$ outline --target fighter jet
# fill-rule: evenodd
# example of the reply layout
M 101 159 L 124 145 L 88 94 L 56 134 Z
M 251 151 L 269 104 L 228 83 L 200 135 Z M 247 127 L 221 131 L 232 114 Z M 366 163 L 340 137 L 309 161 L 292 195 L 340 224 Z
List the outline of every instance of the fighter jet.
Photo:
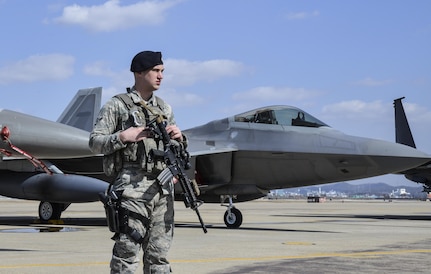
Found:
M 413 136 L 403 107 L 402 100 L 406 98 L 402 97 L 394 100 L 395 118 L 395 129 L 396 143 L 404 144 L 413 148 L 417 148 L 416 147 Z M 425 192 L 430 193 L 431 191 L 431 161 L 410 169 L 400 172 L 408 179 L 414 182 L 422 184 Z
M 189 148 L 194 156 L 193 163 L 196 179 L 201 186 L 201 199 L 207 202 L 228 201 L 224 220 L 227 227 L 236 228 L 242 224 L 242 214 L 233 204 L 234 197 L 239 203 L 265 196 L 270 190 L 321 184 L 358 179 L 399 172 L 405 170 L 415 162 L 423 163 L 429 161 L 430 156 L 405 145 L 380 140 L 347 135 L 331 127 L 304 111 L 292 106 L 279 105 L 264 107 L 219 120 L 213 121 L 205 125 L 184 131 L 189 139 Z
M 98 201 L 98 193 L 103 191 L 109 186 L 106 182 L 97 178 L 94 168 L 99 166 L 94 154 L 90 150 L 88 146 L 89 132 L 92 128 L 101 104 L 102 88 L 80 89 L 56 122 L 5 109 L 0 109 L 0 195 L 14 198 L 41 201 L 39 205 L 39 216 L 42 221 L 55 220 L 59 219 L 62 212 L 72 203 Z
M 197 197 L 205 203 L 219 203 L 228 206 L 223 219 L 228 228 L 238 228 L 242 223 L 242 213 L 234 206 L 234 202 L 243 202 L 266 196 L 270 190 L 328 183 L 358 179 L 403 171 L 431 161 L 431 156 L 408 146 L 386 141 L 347 135 L 333 128 L 304 111 L 293 106 L 280 105 L 263 107 L 182 131 L 188 136 L 191 167 L 188 171 L 188 177 L 197 181 L 201 194 Z M 60 218 L 62 212 L 72 203 L 97 201 L 99 192 L 105 191 L 111 179 L 103 174 L 102 161 L 103 155 L 95 155 L 89 150 L 88 143 L 89 134 L 100 105 L 100 88 L 80 91 L 57 122 L 50 121 L 7 110 L 0 110 L 1 145 L 0 150 L 2 157 L 0 163 L 0 195 L 16 198 L 41 201 L 39 208 L 39 216 L 43 221 Z M 176 198 L 182 200 L 181 189 L 176 189 Z

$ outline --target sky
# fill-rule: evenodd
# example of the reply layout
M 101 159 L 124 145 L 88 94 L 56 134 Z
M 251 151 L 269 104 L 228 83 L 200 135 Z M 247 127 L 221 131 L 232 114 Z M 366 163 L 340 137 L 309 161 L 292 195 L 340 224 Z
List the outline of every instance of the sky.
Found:
M 0 28 L 1 41 L 0 62 L 0 108 L 18 111 L 55 121 L 80 88 L 103 87 L 102 104 L 115 94 L 125 92 L 126 87 L 133 85 L 133 74 L 129 71 L 131 60 L 135 54 L 143 50 L 162 51 L 165 70 L 162 86 L 156 93 L 173 107 L 177 123 L 182 130 L 263 106 L 276 105 L 289 105 L 299 107 L 334 128 L 351 135 L 395 141 L 393 100 L 405 96 L 403 102 L 418 149 L 431 154 L 431 0 L 404 1 L 397 0 L 305 1 L 278 0 L 180 0 L 148 1 L 90 0 L 82 1 L 54 0 L 38 1 L 16 0 L 0 0 Z M 417 185 L 398 175 L 385 175 L 351 183 L 385 182 L 395 185 Z

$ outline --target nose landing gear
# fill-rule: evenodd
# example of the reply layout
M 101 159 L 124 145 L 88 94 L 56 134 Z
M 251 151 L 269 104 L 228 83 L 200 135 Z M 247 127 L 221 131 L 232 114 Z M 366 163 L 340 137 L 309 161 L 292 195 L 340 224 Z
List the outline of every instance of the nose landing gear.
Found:
M 228 229 L 229 228 L 235 229 L 240 227 L 242 223 L 243 219 L 241 211 L 236 208 L 233 204 L 232 197 L 232 195 L 228 195 L 226 196 L 222 196 L 221 198 L 222 202 L 222 206 L 226 206 L 228 208 L 227 209 L 224 215 L 224 222 Z M 223 204 L 227 197 L 228 201 L 229 199 L 229 203 L 230 204 L 226 205 Z

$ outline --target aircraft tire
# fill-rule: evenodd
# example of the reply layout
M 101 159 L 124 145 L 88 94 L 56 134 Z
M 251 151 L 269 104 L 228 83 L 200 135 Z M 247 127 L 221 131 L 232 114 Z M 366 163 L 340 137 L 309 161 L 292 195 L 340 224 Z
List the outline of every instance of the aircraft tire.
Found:
M 235 229 L 240 227 L 242 223 L 243 219 L 241 211 L 235 208 L 231 208 L 230 213 L 229 215 L 229 210 L 226 211 L 224 215 L 224 221 L 228 229 L 229 228 L 233 228 Z
M 39 210 L 38 208 L 39 216 L 40 220 L 46 222 L 50 220 L 59 220 L 62 212 L 63 205 L 59 203 L 53 203 L 45 201 L 41 201 L 39 205 Z

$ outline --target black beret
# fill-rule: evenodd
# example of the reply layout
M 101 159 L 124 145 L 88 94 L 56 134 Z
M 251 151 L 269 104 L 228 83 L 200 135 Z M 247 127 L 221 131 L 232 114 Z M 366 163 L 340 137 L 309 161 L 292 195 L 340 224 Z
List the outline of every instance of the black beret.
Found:
M 142 72 L 149 69 L 154 67 L 154 66 L 163 64 L 161 52 L 145 51 L 143 51 L 134 56 L 134 58 L 132 59 L 130 71 L 133 72 Z

